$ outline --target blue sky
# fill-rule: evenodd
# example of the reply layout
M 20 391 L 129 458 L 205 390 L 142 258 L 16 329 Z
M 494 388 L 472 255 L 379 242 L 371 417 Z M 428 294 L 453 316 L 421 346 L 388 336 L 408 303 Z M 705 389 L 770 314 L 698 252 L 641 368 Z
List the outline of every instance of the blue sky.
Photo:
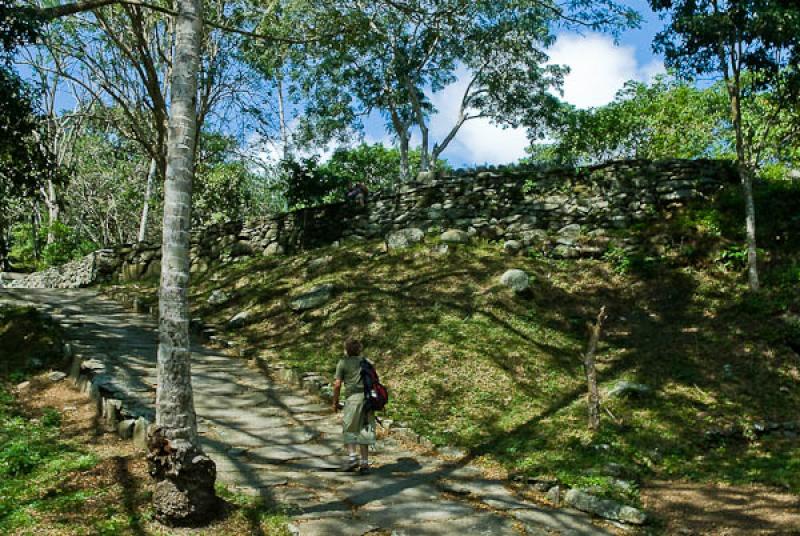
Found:
M 652 40 L 664 23 L 650 10 L 646 0 L 628 0 L 627 4 L 641 13 L 643 20 L 640 28 L 625 32 L 616 44 L 609 35 L 589 33 L 581 35 L 565 32 L 558 35 L 558 40 L 550 52 L 552 62 L 569 65 L 572 71 L 565 81 L 564 97 L 568 102 L 583 108 L 602 105 L 610 101 L 625 82 L 632 79 L 645 81 L 664 71 L 662 59 L 652 53 Z M 524 150 L 528 143 L 524 130 L 502 129 L 485 120 L 476 120 L 465 125 L 443 155 L 456 167 L 473 164 L 513 162 L 524 156 Z M 460 81 L 430 97 L 440 113 L 430 121 L 432 140 L 441 139 L 449 129 L 457 113 L 457 104 L 465 82 Z M 375 115 L 366 122 L 366 141 L 390 144 L 391 140 L 385 131 L 383 121 Z M 412 138 L 412 144 L 419 141 L 418 135 Z
M 625 82 L 632 79 L 646 81 L 664 70 L 662 59 L 652 53 L 652 39 L 664 24 L 649 8 L 647 0 L 627 0 L 626 4 L 640 12 L 643 18 L 640 29 L 629 30 L 622 34 L 616 44 L 610 35 L 587 33 L 582 35 L 562 31 L 550 52 L 552 62 L 567 65 L 572 69 L 565 81 L 564 100 L 583 108 L 602 105 L 610 101 Z M 523 129 L 504 129 L 482 119 L 466 123 L 443 155 L 455 167 L 489 163 L 496 164 L 513 162 L 524 156 L 528 141 Z M 443 138 L 450 129 L 457 114 L 457 106 L 467 80 L 463 78 L 438 93 L 429 96 L 439 112 L 430 122 L 431 144 Z M 393 145 L 392 139 L 386 132 L 383 120 L 376 113 L 365 122 L 365 142 Z M 280 153 L 280 149 L 268 142 L 251 147 L 259 157 L 269 160 Z M 72 107 L 72 98 L 64 93 L 59 100 L 63 109 Z M 419 142 L 419 133 L 413 133 L 412 146 Z M 23 76 L 30 76 L 30 69 L 20 67 Z M 333 148 L 327 148 L 322 155 L 330 154 Z

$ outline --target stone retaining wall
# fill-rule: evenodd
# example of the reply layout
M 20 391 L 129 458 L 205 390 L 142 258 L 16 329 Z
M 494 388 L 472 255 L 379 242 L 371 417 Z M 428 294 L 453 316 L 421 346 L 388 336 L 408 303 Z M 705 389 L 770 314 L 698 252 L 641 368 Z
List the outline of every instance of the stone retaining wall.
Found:
M 256 220 L 213 225 L 192 233 L 192 272 L 203 272 L 213 264 L 242 256 L 283 254 L 330 244 L 338 241 L 383 238 L 394 231 L 413 228 L 429 233 L 458 229 L 486 239 L 510 241 L 524 248 L 548 242 L 555 254 L 565 257 L 602 254 L 605 234 L 611 229 L 624 229 L 635 223 L 657 220 L 665 212 L 689 202 L 710 198 L 727 185 L 735 183 L 737 175 L 729 162 L 706 160 L 670 160 L 666 161 L 622 161 L 578 169 L 487 171 L 435 177 L 430 183 L 410 183 L 396 193 L 382 192 L 372 197 L 365 209 L 339 203 L 305 209 Z M 10 286 L 45 287 L 83 287 L 99 281 L 128 281 L 156 275 L 160 272 L 160 246 L 141 243 L 98 251 L 80 260 L 12 282 Z M 588 240 L 575 240 L 580 235 Z

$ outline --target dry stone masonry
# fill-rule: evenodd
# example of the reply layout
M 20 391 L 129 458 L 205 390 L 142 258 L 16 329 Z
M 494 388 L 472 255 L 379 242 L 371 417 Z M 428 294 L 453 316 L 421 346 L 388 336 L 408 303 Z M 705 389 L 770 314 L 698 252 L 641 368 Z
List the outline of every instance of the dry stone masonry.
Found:
M 501 242 L 506 252 L 513 254 L 531 246 L 561 258 L 601 255 L 607 249 L 611 230 L 623 230 L 633 224 L 656 220 L 667 211 L 694 201 L 708 199 L 737 180 L 729 162 L 706 160 L 672 160 L 652 162 L 639 160 L 612 162 L 593 167 L 570 169 L 461 172 L 451 175 L 430 175 L 427 183 L 409 183 L 396 192 L 380 192 L 363 209 L 340 203 L 304 209 L 248 222 L 230 222 L 207 227 L 193 233 L 192 272 L 204 272 L 215 263 L 230 261 L 238 257 L 258 255 L 279 255 L 348 240 L 384 239 L 390 247 L 405 247 L 421 240 L 425 234 L 441 235 L 442 242 L 461 243 L 477 237 Z M 9 286 L 42 287 L 84 287 L 98 281 L 130 281 L 160 273 L 160 246 L 142 243 L 101 250 L 77 261 L 14 281 Z

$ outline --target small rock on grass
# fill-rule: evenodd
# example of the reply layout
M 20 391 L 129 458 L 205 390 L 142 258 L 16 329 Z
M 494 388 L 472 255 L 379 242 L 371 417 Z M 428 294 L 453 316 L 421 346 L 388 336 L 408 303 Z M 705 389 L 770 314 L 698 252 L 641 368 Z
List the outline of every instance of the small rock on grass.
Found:
M 626 381 L 623 380 L 616 383 L 608 392 L 607 396 L 611 398 L 620 397 L 640 397 L 650 393 L 651 389 L 648 385 Z
M 461 230 L 455 229 L 450 229 L 441 234 L 440 239 L 442 242 L 459 243 L 465 244 L 470 241 L 470 237 L 469 233 Z
M 230 295 L 223 290 L 217 289 L 212 292 L 206 302 L 211 305 L 219 305 L 226 302 L 230 299 Z
M 307 266 L 306 269 L 309 274 L 313 274 L 318 272 L 329 265 L 333 260 L 333 256 L 324 256 L 322 257 L 316 258 L 310 261 Z
M 523 246 L 522 243 L 516 240 L 509 240 L 504 243 L 503 249 L 505 253 L 510 255 L 514 255 L 520 252 Z
M 251 314 L 247 311 L 242 311 L 231 318 L 228 322 L 229 327 L 233 328 L 240 327 L 247 323 L 247 322 Z
M 423 241 L 424 237 L 424 233 L 421 229 L 415 228 L 406 228 L 390 233 L 386 238 L 386 244 L 390 250 L 406 248 L 414 244 Z
M 528 290 L 530 285 L 528 274 L 522 270 L 516 269 L 506 270 L 500 278 L 500 283 L 512 289 L 516 293 L 522 293 Z
M 332 297 L 335 287 L 330 284 L 324 284 L 313 287 L 311 290 L 296 297 L 290 303 L 290 308 L 294 311 L 298 312 L 317 308 L 328 302 Z

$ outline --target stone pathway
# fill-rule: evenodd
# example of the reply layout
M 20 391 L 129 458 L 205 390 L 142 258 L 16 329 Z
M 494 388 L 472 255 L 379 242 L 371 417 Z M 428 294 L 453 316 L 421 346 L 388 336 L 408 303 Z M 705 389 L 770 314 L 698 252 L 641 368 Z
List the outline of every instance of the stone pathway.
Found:
M 528 534 L 601 535 L 610 533 L 593 525 L 587 515 L 570 509 L 551 510 L 519 498 L 500 481 L 485 479 L 477 469 L 410 451 L 390 437 L 380 441 L 373 456 L 374 472 L 364 476 L 336 471 L 343 457 L 339 419 L 316 399 L 269 378 L 238 360 L 199 345 L 193 348 L 193 387 L 202 446 L 217 464 L 218 478 L 237 490 L 273 499 L 289 508 L 294 533 L 301 535 L 360 535 L 373 532 L 397 535 L 477 535 Z M 152 419 L 155 394 L 156 322 L 145 315 L 128 312 L 122 306 L 87 289 L 0 289 L 0 302 L 28 303 L 48 312 L 64 326 L 77 355 L 92 361 L 84 365 L 95 368 L 94 384 L 111 397 L 120 400 L 128 414 Z

